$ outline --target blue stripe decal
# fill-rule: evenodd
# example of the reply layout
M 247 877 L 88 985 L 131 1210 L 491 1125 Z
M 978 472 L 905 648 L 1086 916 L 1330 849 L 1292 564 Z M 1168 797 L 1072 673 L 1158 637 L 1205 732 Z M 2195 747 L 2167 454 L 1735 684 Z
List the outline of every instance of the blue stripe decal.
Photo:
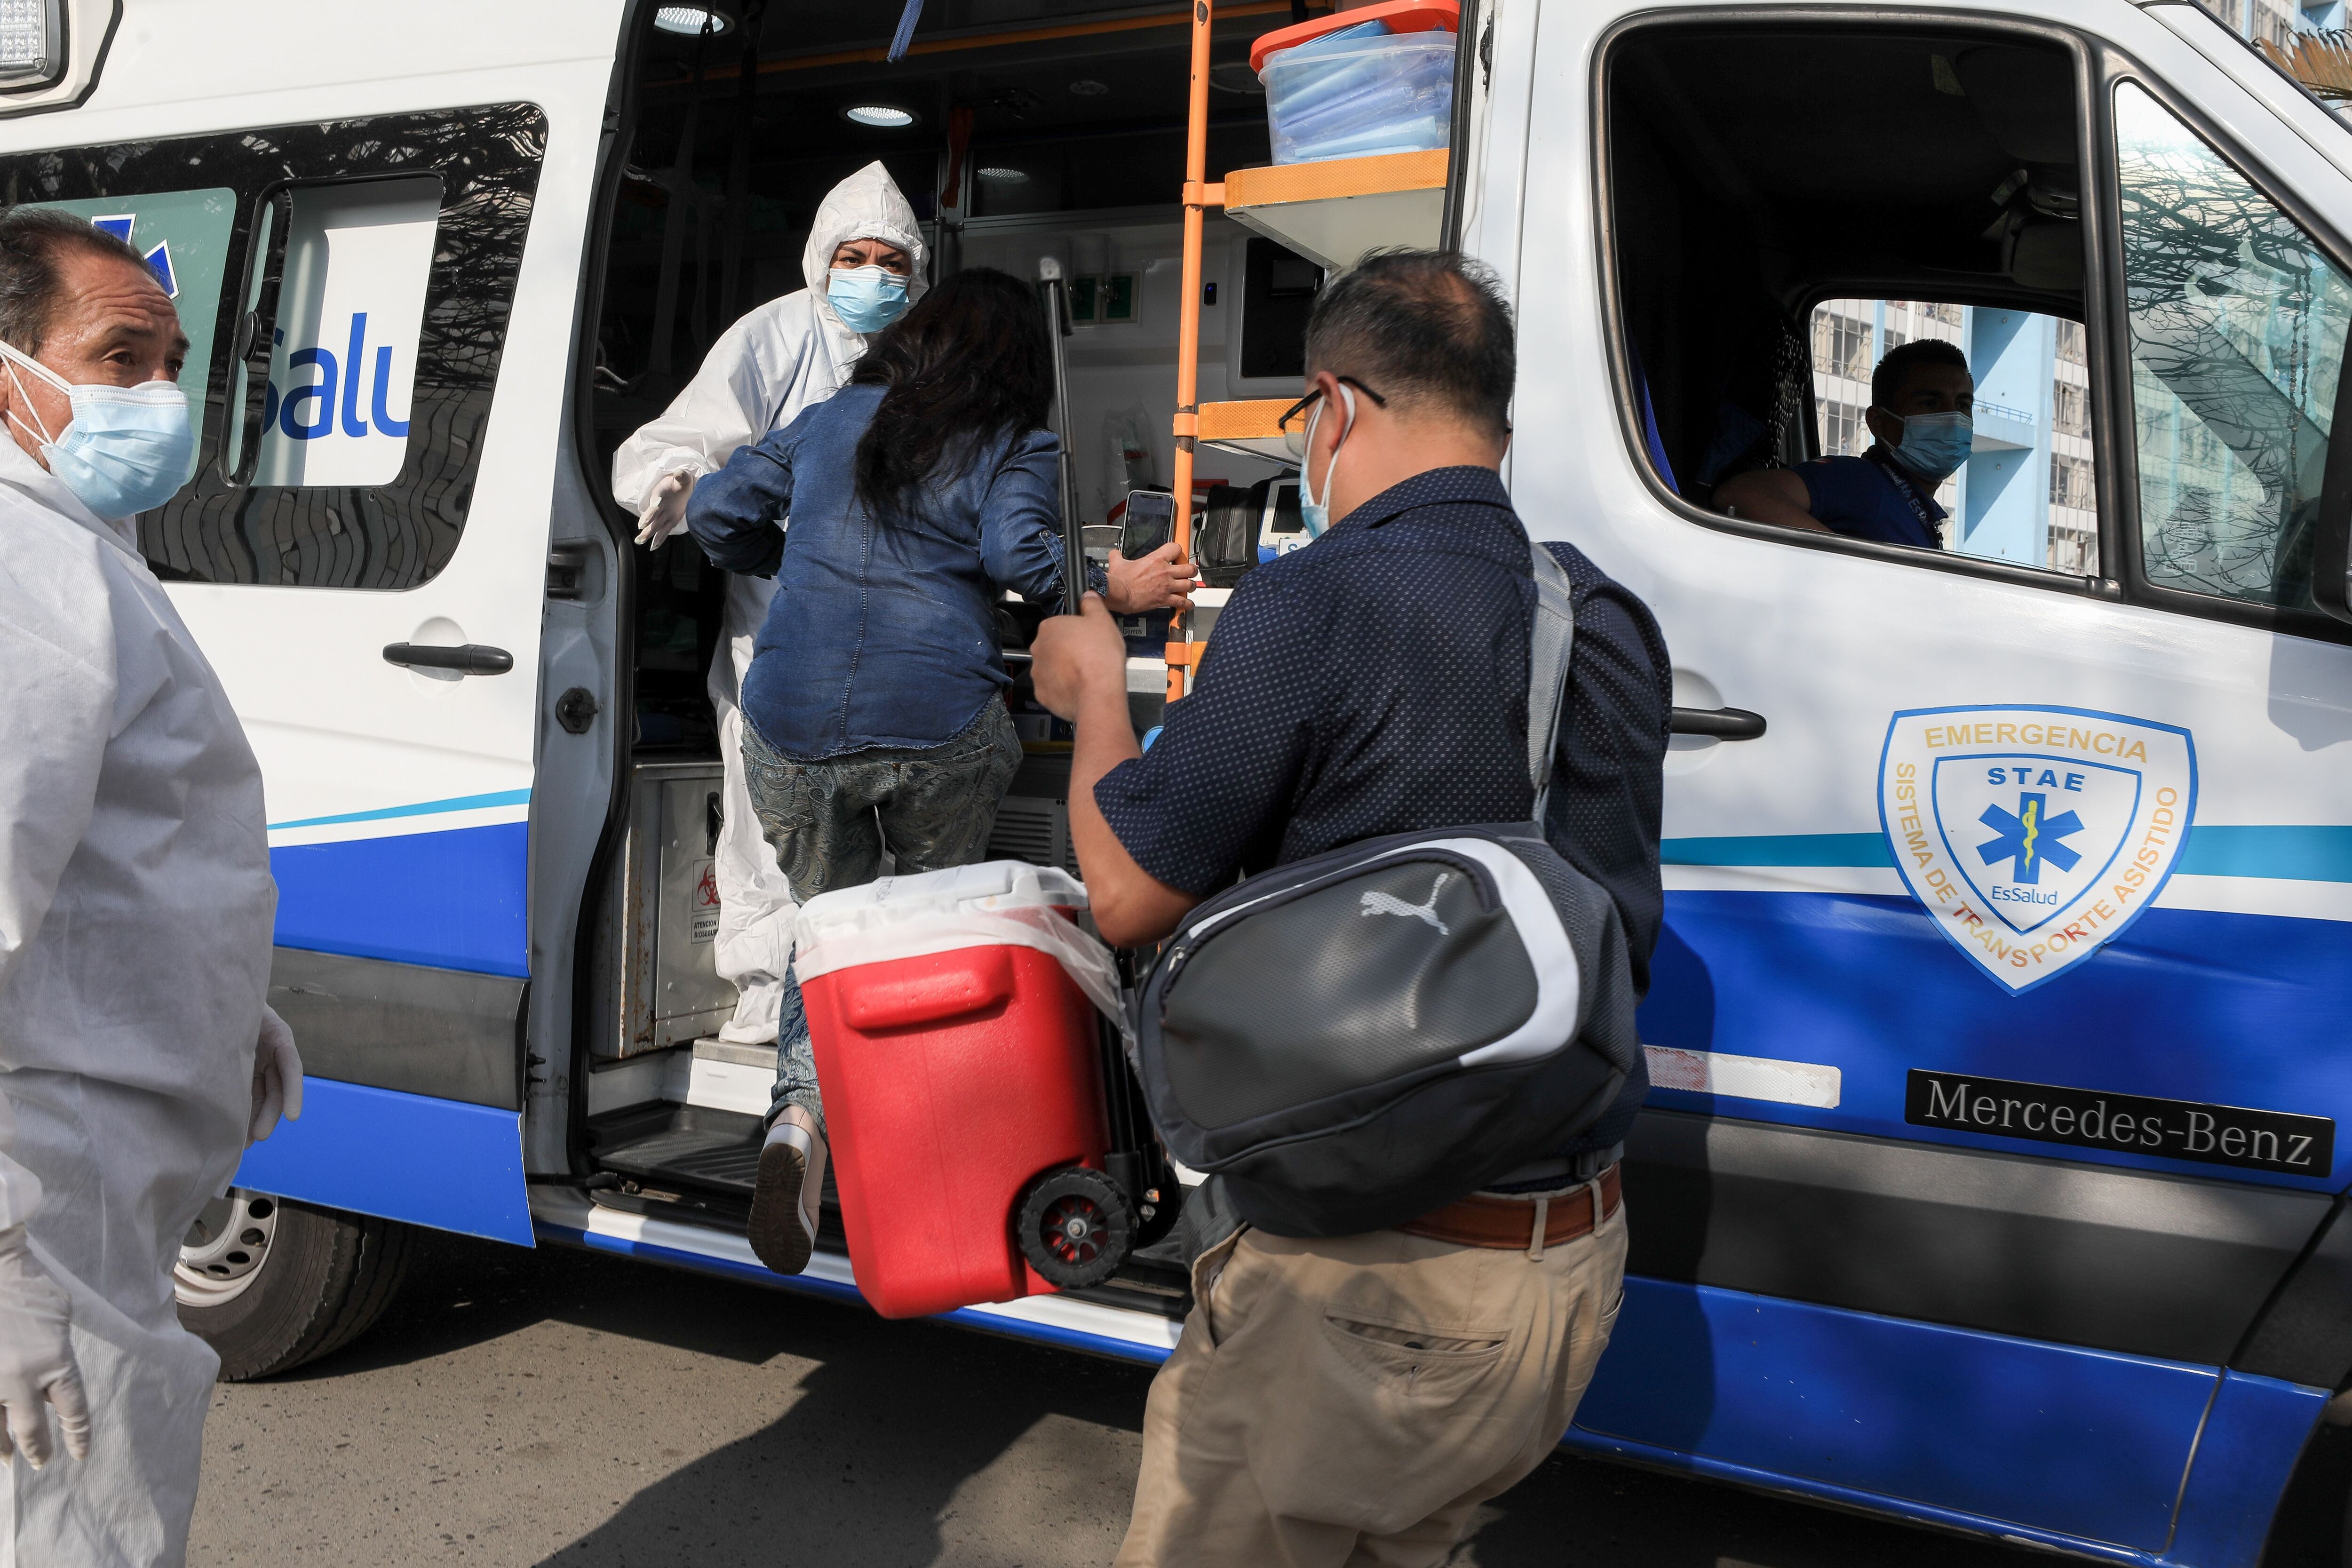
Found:
M 1865 833 L 1672 838 L 1662 842 L 1662 864 L 1749 867 L 1864 867 L 1893 868 L 1895 864 L 1882 833 Z
M 273 847 L 269 857 L 279 891 L 275 939 L 277 945 L 523 978 L 528 976 L 527 881 L 528 825 L 510 823 L 447 831 Z
M 2352 883 L 2352 826 L 2204 826 L 2190 828 L 2176 873 Z M 1664 840 L 1660 860 L 1666 865 L 1742 867 L 1894 868 L 1895 863 L 1882 833 L 1683 837 Z
M 2155 908 L 2098 953 L 2031 993 L 2012 996 L 1940 936 L 1929 916 L 1908 896 L 1669 890 L 1650 993 L 1639 1014 L 1643 1041 L 1654 1046 L 1802 1061 L 1840 1069 L 1841 1103 L 1831 1109 L 1654 1089 L 1651 1103 L 1791 1125 L 2237 1180 L 2336 1190 L 2352 1172 L 2352 1138 L 2338 1137 L 2336 1172 L 2228 1168 L 2107 1147 L 2063 1146 L 1905 1122 L 1906 1070 L 1913 1068 L 2352 1120 L 2352 1058 L 2305 1044 L 2336 1039 L 2352 979 L 2352 938 L 2343 921 Z
M 538 1227 L 547 1239 L 729 1279 L 861 1306 L 866 1303 L 855 1286 L 804 1275 L 782 1276 L 761 1267 L 672 1247 L 543 1222 Z M 1029 1321 L 959 1309 L 938 1316 L 931 1321 L 1149 1365 L 1159 1365 L 1169 1353 L 1149 1345 Z
M 2190 828 L 2175 874 L 2352 882 L 2352 826 L 2211 826 Z
M 1569 1440 L 1585 1447 L 1617 1441 L 1723 1463 L 1786 1481 L 1852 1489 L 1881 1510 L 1938 1510 L 2151 1553 L 2163 1551 L 2200 1421 L 2217 1385 L 2218 1369 L 2057 1345 L 1705 1287 L 1631 1277 L 1612 1341 L 1576 1415 Z M 2276 1492 L 2293 1454 L 2258 1479 Z
M 268 824 L 269 830 L 284 829 L 396 818 L 528 804 L 531 792 L 527 788 L 443 799 L 366 811 L 320 816 Z
M 312 1078 L 306 1079 L 301 1120 L 282 1121 L 268 1140 L 247 1150 L 235 1182 L 257 1192 L 527 1246 L 534 1241 L 521 1156 L 520 1112 Z

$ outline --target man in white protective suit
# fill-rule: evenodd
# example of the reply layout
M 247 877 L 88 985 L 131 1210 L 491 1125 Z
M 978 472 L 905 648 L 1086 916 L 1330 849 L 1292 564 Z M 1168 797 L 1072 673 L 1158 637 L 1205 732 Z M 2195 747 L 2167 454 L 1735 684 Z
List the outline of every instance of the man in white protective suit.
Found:
M 656 547 L 684 526 L 688 499 L 698 478 L 723 468 L 737 449 L 788 425 L 802 410 L 834 395 L 869 341 L 925 291 L 925 246 L 915 213 L 879 161 L 841 181 L 819 206 L 803 257 L 807 288 L 772 300 L 737 321 L 711 347 L 697 374 L 661 416 L 638 429 L 614 454 L 613 483 L 615 499 L 640 517 L 639 543 Z M 739 691 L 775 587 L 772 580 L 729 574 L 720 642 L 708 676 L 724 770 L 724 819 L 713 868 L 720 905 L 713 957 L 718 973 L 739 988 L 738 1010 L 719 1036 L 730 1043 L 764 1046 L 778 1038 L 796 904 L 752 809 L 744 776 Z
M 70 215 L 16 207 L 0 217 L 0 412 L 14 440 L 0 440 L 0 1449 L 9 1456 L 0 1490 L 0 1568 L 144 1568 L 184 1562 L 216 1355 L 178 1323 L 171 1273 L 177 1246 L 205 1204 L 226 1189 L 249 1141 L 299 1108 L 300 1069 L 290 1034 L 266 1005 L 275 904 L 258 767 L 224 689 L 137 549 L 133 516 L 168 500 L 192 471 L 195 440 L 176 376 L 188 346 L 172 304 L 134 250 Z

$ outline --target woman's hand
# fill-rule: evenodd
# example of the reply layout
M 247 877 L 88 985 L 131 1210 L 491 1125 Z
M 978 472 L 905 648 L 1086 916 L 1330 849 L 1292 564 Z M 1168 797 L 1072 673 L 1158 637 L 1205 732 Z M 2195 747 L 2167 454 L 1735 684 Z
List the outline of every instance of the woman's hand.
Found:
M 1193 563 L 1178 554 L 1178 545 L 1171 540 L 1140 559 L 1129 560 L 1115 551 L 1106 565 L 1108 583 L 1108 606 L 1113 613 L 1127 615 L 1191 608 L 1189 592 L 1193 584 Z

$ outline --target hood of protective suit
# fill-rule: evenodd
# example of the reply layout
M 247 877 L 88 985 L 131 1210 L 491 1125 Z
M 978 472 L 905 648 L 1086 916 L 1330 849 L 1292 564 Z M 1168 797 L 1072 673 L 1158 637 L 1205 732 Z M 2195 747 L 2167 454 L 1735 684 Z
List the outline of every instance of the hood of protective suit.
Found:
M 928 289 L 925 274 L 927 250 L 916 213 L 878 160 L 845 178 L 830 192 L 818 209 L 803 256 L 803 275 L 817 313 L 830 334 L 856 346 L 843 359 L 855 358 L 866 340 L 844 324 L 827 300 L 831 258 L 841 244 L 856 239 L 878 239 L 902 249 L 912 258 L 913 269 L 908 280 L 908 304 L 919 300 Z

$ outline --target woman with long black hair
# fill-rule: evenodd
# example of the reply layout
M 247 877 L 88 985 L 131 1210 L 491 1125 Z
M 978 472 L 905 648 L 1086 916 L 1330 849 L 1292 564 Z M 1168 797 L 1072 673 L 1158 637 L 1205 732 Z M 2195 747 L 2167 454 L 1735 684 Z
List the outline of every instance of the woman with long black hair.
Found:
M 950 276 L 874 341 L 842 390 L 736 456 L 693 490 L 688 526 L 715 565 L 778 581 L 742 690 L 746 773 L 753 805 L 797 900 L 875 879 L 886 837 L 901 874 L 978 861 L 1023 752 L 1001 695 L 1010 683 L 997 644 L 993 607 L 1004 588 L 1056 607 L 1063 597 L 1057 438 L 1044 427 L 1053 386 L 1046 321 L 1030 285 L 982 268 Z M 779 1039 L 779 1071 L 749 1225 L 754 1251 L 777 1272 L 799 1272 L 812 1252 L 827 1145 L 809 1038 L 796 983 L 788 984 Z M 1115 557 L 1102 587 L 1113 609 L 1129 614 L 1185 606 L 1192 571 L 1170 545 L 1139 562 Z

